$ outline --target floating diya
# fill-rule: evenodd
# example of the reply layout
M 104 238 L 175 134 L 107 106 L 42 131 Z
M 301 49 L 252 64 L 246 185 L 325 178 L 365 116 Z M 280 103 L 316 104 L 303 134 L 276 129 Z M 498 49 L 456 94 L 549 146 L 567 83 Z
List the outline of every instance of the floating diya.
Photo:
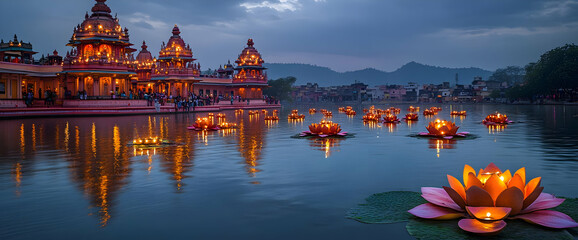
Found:
M 426 109 L 423 111 L 423 115 L 426 116 L 432 116 L 437 114 L 437 112 L 430 109 Z
M 501 114 L 496 112 L 495 114 L 491 114 L 486 117 L 483 121 L 483 124 L 487 125 L 506 124 L 513 123 L 512 121 L 508 120 L 507 116 L 505 114 Z
M 324 114 L 323 115 L 326 117 L 332 117 L 333 116 L 331 111 L 326 111 L 322 113 Z
M 220 129 L 219 125 L 214 124 L 209 118 L 197 118 L 197 119 L 193 125 L 186 128 L 190 130 L 201 131 L 213 131 L 218 130 Z
M 410 107 L 406 110 L 409 112 L 419 112 L 419 107 L 415 108 L 417 107 L 409 106 Z
M 133 142 L 134 145 L 154 145 L 161 144 L 162 142 L 162 140 L 157 137 L 150 137 L 146 138 L 142 138 L 134 139 Z
M 408 121 L 418 121 L 418 116 L 417 114 L 412 112 L 413 113 L 407 113 L 403 119 L 403 120 Z
M 454 122 L 437 119 L 435 121 L 431 122 L 426 126 L 427 132 L 421 132 L 417 135 L 422 136 L 427 136 L 443 138 L 447 139 L 451 139 L 454 137 L 466 137 L 470 132 L 463 132 L 457 133 L 458 128 Z
M 219 125 L 220 129 L 233 129 L 237 128 L 237 124 L 236 123 L 224 122 Z
M 260 114 L 258 113 L 260 112 L 256 111 L 249 110 L 248 112 L 248 116 L 249 114 L 250 116 Z
M 399 123 L 400 121 L 397 116 L 398 115 L 389 114 L 383 117 L 384 121 L 382 122 L 387 123 Z
M 345 112 L 347 116 L 355 116 L 356 114 L 356 112 L 354 110 L 350 109 L 349 110 Z
M 465 116 L 467 115 L 466 111 L 453 111 L 449 114 L 452 116 Z
M 292 113 L 288 115 L 288 119 L 296 120 L 297 119 L 304 119 L 305 117 L 305 115 L 301 114 L 298 113 L 298 110 L 292 110 Z
M 218 119 L 222 119 L 226 118 L 226 114 L 222 113 L 218 113 L 220 114 L 216 114 L 218 115 L 216 116 Z
M 483 235 L 495 234 L 506 226 L 504 219 L 521 219 L 534 224 L 557 229 L 578 227 L 578 223 L 566 214 L 548 209 L 559 206 L 565 200 L 543 192 L 544 187 L 540 187 L 542 177 L 537 177 L 526 183 L 526 172 L 523 166 L 512 175 L 509 169 L 503 172 L 495 164 L 490 163 L 485 169 L 481 169 L 478 173 L 469 165 L 464 165 L 463 178 L 464 185 L 455 177 L 447 175 L 450 187 L 437 188 L 431 187 L 422 187 L 422 197 L 429 202 L 415 207 L 407 212 L 421 218 L 434 219 L 453 219 L 467 217 L 459 221 L 458 225 L 462 230 Z
M 214 117 L 214 113 L 208 113 L 209 118 L 210 117 Z
M 300 134 L 300 136 L 317 136 L 321 137 L 336 136 L 346 136 L 348 132 L 341 132 L 341 130 L 340 125 L 331 121 L 322 120 L 320 123 L 312 123 L 309 127 L 309 131 L 305 131 Z
M 343 113 L 347 112 L 346 111 L 346 108 L 344 107 L 339 107 L 338 110 L 338 112 Z
M 363 117 L 363 121 L 366 122 L 379 122 L 381 118 L 381 115 L 369 112 L 364 115 Z
M 314 114 L 318 111 L 314 108 L 310 108 L 309 110 L 309 114 Z
M 279 117 L 276 115 L 268 115 L 270 116 L 265 116 L 264 120 L 271 121 L 275 121 L 279 120 Z

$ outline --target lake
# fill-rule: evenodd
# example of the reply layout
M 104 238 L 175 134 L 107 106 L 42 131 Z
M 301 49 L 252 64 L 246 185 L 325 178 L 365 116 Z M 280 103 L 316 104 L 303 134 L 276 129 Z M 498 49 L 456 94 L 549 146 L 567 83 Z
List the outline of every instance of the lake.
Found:
M 44 118 L 0 121 L 0 239 L 174 239 L 184 237 L 188 239 L 354 239 L 374 238 L 412 239 L 405 230 L 405 224 L 364 224 L 345 218 L 346 211 L 360 203 L 371 194 L 396 190 L 419 191 L 422 186 L 448 186 L 446 173 L 460 178 L 465 163 L 479 170 L 492 162 L 502 169 L 513 171 L 525 166 L 528 178 L 541 177 L 545 192 L 568 197 L 578 197 L 578 106 L 548 105 L 441 105 L 415 104 L 422 110 L 431 106 L 444 108 L 435 118 L 426 118 L 420 114 L 418 122 L 411 124 L 403 122 L 396 125 L 365 125 L 362 120 L 363 110 L 371 105 L 354 106 L 358 116 L 350 117 L 336 110 L 344 105 L 285 106 L 279 110 L 280 121 L 264 122 L 264 112 L 255 117 L 226 110 L 227 120 L 239 124 L 237 130 L 206 132 L 197 132 L 186 129 L 198 118 L 208 113 L 104 117 Z M 332 121 L 340 124 L 343 131 L 356 134 L 351 139 L 304 139 L 290 137 L 308 129 L 308 125 L 323 119 L 322 113 L 308 114 L 309 107 L 324 108 L 333 112 Z M 438 141 L 409 136 L 425 130 L 427 123 L 436 118 L 455 121 L 462 131 L 473 133 L 477 138 L 452 141 Z M 169 140 L 175 144 L 160 148 L 139 149 L 131 146 L 134 138 L 157 137 Z M 516 123 L 498 129 L 485 127 L 481 122 L 485 116 L 498 111 Z M 303 122 L 290 122 L 286 118 L 293 108 L 306 116 Z M 407 113 L 408 104 L 386 104 L 376 108 L 398 107 L 402 109 L 400 118 Z M 450 110 L 466 110 L 468 117 L 450 117 Z

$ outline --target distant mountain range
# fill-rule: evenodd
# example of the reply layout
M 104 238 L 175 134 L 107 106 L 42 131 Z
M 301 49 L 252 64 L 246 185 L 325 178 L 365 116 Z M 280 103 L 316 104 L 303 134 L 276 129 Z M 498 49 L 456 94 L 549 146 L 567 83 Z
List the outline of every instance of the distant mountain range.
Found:
M 456 83 L 455 79 L 458 74 L 458 84 L 469 84 L 473 81 L 474 77 L 479 76 L 486 80 L 492 75 L 492 71 L 472 67 L 468 68 L 451 68 L 432 66 L 422 64 L 414 62 L 409 62 L 393 72 L 386 72 L 371 68 L 367 68 L 362 70 L 343 72 L 337 72 L 327 67 L 305 64 L 268 63 L 263 65 L 269 69 L 267 71 L 269 79 L 275 79 L 289 76 L 293 76 L 297 78 L 295 85 L 304 85 L 308 83 L 316 83 L 320 86 L 332 86 L 349 85 L 358 81 L 373 86 L 391 84 L 398 84 L 405 85 L 409 82 L 415 82 L 419 84 L 429 84 L 427 83 L 439 84 L 449 81 L 452 85 Z

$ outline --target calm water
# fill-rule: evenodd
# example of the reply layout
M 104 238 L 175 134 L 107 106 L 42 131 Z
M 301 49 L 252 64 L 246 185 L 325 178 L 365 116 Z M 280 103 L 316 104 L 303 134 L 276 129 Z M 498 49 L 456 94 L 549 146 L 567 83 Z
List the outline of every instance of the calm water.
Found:
M 460 176 L 465 163 L 479 170 L 492 161 L 503 169 L 514 171 L 525 165 L 529 177 L 541 176 L 545 192 L 568 197 L 578 197 L 578 106 L 444 105 L 437 118 L 455 120 L 460 129 L 478 135 L 478 139 L 441 142 L 407 136 L 424 130 L 428 120 L 420 115 L 420 121 L 411 125 L 403 122 L 395 126 L 367 126 L 362 123 L 362 107 L 354 108 L 359 114 L 352 118 L 337 112 L 337 106 L 312 106 L 326 108 L 334 113 L 332 120 L 341 124 L 343 131 L 356 133 L 355 137 L 330 141 L 289 138 L 322 119 L 322 114 L 308 115 L 308 106 L 297 107 L 306 117 L 305 122 L 291 123 L 285 119 L 293 107 L 287 106 L 280 110 L 281 121 L 268 124 L 263 120 L 264 113 L 257 117 L 226 112 L 228 120 L 238 122 L 241 127 L 235 131 L 200 133 L 185 129 L 198 117 L 207 114 L 35 119 L 0 121 L 0 239 L 165 239 L 181 237 L 204 239 L 351 239 L 382 237 L 410 239 L 403 224 L 364 224 L 344 218 L 346 211 L 374 193 L 396 190 L 418 191 L 421 186 L 447 186 L 446 174 Z M 151 136 L 166 138 L 182 145 L 141 151 L 128 145 L 134 138 Z M 507 114 L 516 123 L 504 129 L 489 129 L 480 123 L 485 116 L 496 111 Z M 467 110 L 467 118 L 450 118 L 450 110 Z M 409 105 L 377 105 L 380 109 L 393 106 L 402 108 L 401 117 Z M 416 105 L 423 109 L 433 105 Z

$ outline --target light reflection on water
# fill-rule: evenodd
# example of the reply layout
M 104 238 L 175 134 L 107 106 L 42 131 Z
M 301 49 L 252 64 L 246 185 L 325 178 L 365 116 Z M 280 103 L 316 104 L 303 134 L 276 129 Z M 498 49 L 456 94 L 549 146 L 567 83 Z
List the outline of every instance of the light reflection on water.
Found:
M 289 137 L 306 130 L 309 124 L 325 119 L 320 112 L 307 115 L 303 121 L 284 120 L 294 107 L 280 108 L 278 121 L 262 120 L 267 113 L 258 111 L 249 117 L 248 111 L 225 112 L 227 121 L 237 123 L 238 129 L 210 132 L 197 132 L 185 129 L 199 117 L 207 117 L 206 113 L 199 114 L 88 118 L 31 119 L 2 121 L 0 139 L 0 207 L 5 213 L 0 216 L 0 239 L 60 238 L 65 233 L 76 238 L 111 238 L 125 234 L 144 239 L 189 236 L 204 238 L 300 238 L 319 237 L 337 239 L 381 236 L 385 231 L 401 238 L 409 238 L 402 225 L 367 225 L 344 219 L 344 212 L 373 193 L 396 190 L 418 191 L 421 186 L 447 186 L 445 174 L 460 175 L 464 164 L 483 169 L 489 162 L 495 162 L 500 168 L 514 170 L 525 166 L 529 176 L 542 176 L 545 191 L 561 196 L 578 197 L 578 120 L 578 106 L 444 105 L 442 111 L 432 117 L 419 116 L 419 121 L 395 124 L 363 123 L 361 114 L 350 116 L 337 112 L 337 105 L 314 106 L 334 112 L 331 121 L 341 124 L 343 131 L 354 133 L 356 137 L 344 139 L 298 139 Z M 408 136 L 425 130 L 425 124 L 437 118 L 455 121 L 462 131 L 467 131 L 480 137 L 472 140 L 427 140 Z M 178 144 L 172 146 L 139 149 L 130 145 L 134 138 L 158 137 Z M 506 127 L 486 127 L 480 123 L 485 116 L 496 111 L 507 114 L 515 123 Z M 449 117 L 452 110 L 468 112 L 466 117 Z M 402 109 L 400 116 L 404 116 L 409 105 L 394 105 Z M 353 107 L 358 114 L 370 106 Z M 310 106 L 297 106 L 300 112 L 308 111 Z M 256 237 L 251 234 L 257 229 L 262 232 Z M 419 105 L 423 110 L 434 105 Z M 375 106 L 384 109 L 391 106 Z

